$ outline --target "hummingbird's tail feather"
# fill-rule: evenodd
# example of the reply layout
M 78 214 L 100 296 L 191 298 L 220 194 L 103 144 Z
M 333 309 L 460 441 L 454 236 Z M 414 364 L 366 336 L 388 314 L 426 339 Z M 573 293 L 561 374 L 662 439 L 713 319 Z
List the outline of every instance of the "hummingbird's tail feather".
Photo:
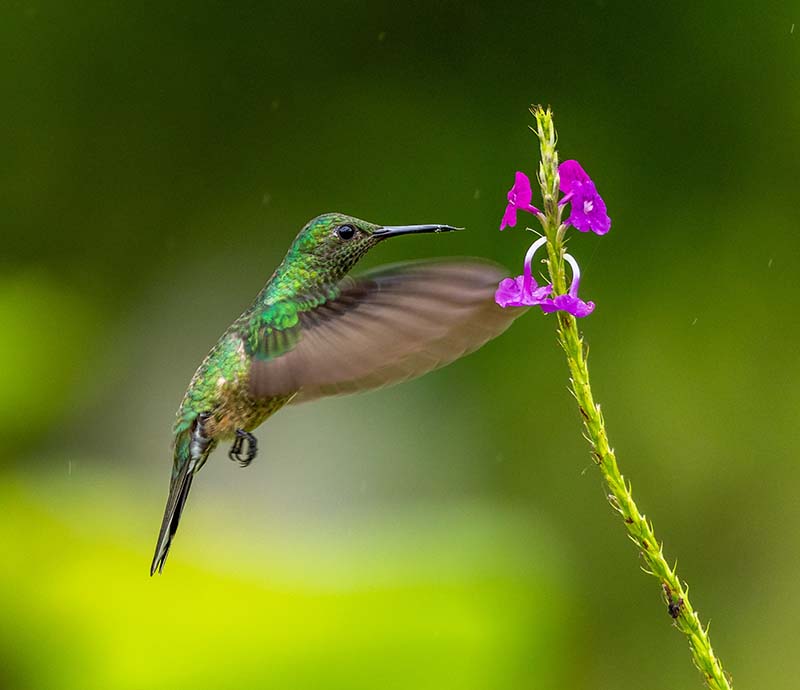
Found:
M 191 486 L 197 462 L 195 458 L 186 458 L 179 466 L 177 473 L 172 478 L 166 506 L 150 571 L 151 577 L 157 571 L 161 573 L 180 520 L 181 515 Z

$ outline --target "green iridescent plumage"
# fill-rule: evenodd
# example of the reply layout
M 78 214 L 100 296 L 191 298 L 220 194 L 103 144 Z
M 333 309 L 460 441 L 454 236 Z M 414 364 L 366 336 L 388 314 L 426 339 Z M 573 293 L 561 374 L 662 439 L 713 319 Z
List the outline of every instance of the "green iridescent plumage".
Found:
M 247 310 L 233 322 L 197 369 L 181 402 L 174 428 L 173 468 L 167 504 L 150 573 L 162 569 L 194 476 L 220 441 L 233 441 L 229 456 L 245 465 L 255 456 L 256 440 L 250 432 L 287 403 L 374 388 L 412 378 L 457 359 L 503 331 L 523 310 L 501 310 L 494 302 L 494 288 L 506 272 L 493 264 L 475 259 L 416 262 L 383 267 L 352 279 L 348 274 L 362 256 L 382 240 L 402 234 L 451 231 L 457 229 L 445 225 L 381 226 L 332 212 L 313 219 L 300 231 L 278 268 Z

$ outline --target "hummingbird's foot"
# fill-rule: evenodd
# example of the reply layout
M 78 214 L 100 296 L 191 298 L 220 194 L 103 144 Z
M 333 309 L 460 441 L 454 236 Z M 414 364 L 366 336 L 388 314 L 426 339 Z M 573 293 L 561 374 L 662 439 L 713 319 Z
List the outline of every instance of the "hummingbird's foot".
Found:
M 247 467 L 257 455 L 257 440 L 252 434 L 241 429 L 236 429 L 236 437 L 232 446 L 228 454 L 230 459 L 239 463 L 241 467 Z M 244 443 L 247 440 L 247 453 L 243 456 L 242 454 Z

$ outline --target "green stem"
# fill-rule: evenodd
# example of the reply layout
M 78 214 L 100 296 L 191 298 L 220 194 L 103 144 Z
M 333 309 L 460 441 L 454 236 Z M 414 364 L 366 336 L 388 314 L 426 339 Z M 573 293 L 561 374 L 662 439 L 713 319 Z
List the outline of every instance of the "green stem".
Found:
M 618 467 L 614 452 L 610 447 L 600 406 L 594 400 L 590 383 L 586 351 L 574 317 L 566 312 L 558 312 L 558 339 L 566 355 L 570 376 L 571 391 L 577 402 L 583 420 L 585 435 L 592 448 L 591 455 L 600 470 L 609 492 L 608 500 L 622 518 L 629 537 L 638 548 L 646 565 L 646 571 L 660 581 L 668 612 L 677 627 L 688 639 L 694 663 L 704 676 L 707 686 L 712 690 L 730 690 L 730 683 L 711 647 L 707 628 L 703 627 L 688 597 L 688 590 L 676 573 L 676 568 L 669 566 L 651 523 L 639 510 L 633 498 L 631 485 L 626 482 Z M 564 250 L 561 211 L 557 204 L 558 182 L 558 156 L 555 149 L 556 137 L 551 110 L 537 107 L 531 109 L 536 119 L 542 155 L 539 176 L 544 202 L 545 217 L 542 221 L 548 241 L 548 268 L 555 294 L 564 294 L 567 284 L 563 259 Z

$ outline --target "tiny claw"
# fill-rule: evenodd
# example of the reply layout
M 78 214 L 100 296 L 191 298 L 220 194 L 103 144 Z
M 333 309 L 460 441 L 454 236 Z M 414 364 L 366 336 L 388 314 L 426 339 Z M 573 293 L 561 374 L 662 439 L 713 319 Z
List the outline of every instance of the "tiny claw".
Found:
M 257 455 L 257 439 L 251 434 L 241 429 L 236 429 L 236 437 L 228 453 L 229 458 L 233 461 L 237 462 L 242 467 L 247 467 Z M 248 445 L 246 454 L 242 456 L 243 447 L 246 440 Z

